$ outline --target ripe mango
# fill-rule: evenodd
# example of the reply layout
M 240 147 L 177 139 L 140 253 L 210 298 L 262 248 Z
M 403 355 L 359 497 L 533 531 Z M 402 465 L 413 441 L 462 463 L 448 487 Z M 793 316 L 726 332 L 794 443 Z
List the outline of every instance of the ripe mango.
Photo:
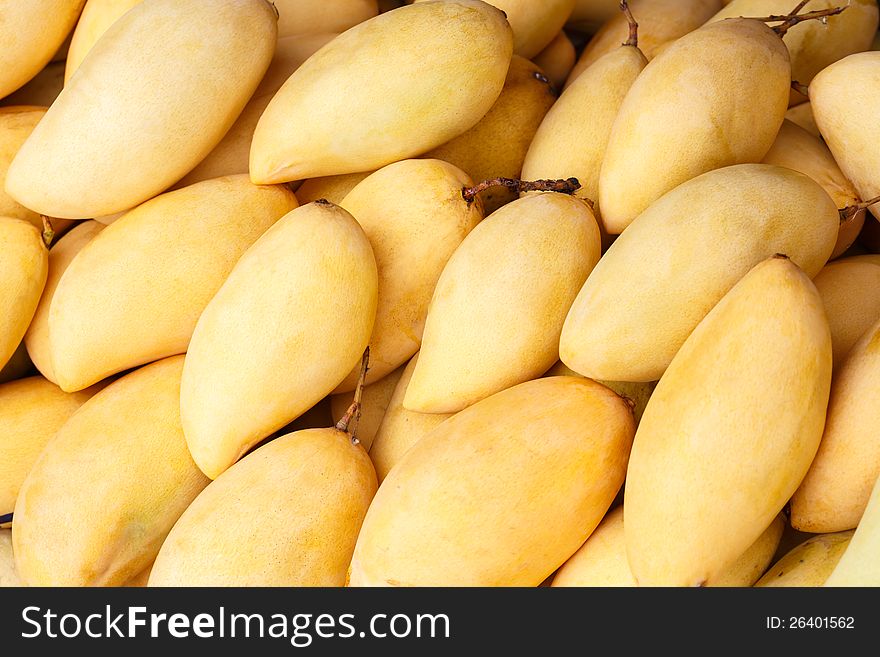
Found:
M 120 18 L 129 10 L 144 0 L 87 0 L 72 35 L 64 69 L 65 84 L 79 67 L 85 57 L 102 35 Z
M 880 485 L 875 484 L 870 499 L 860 522 L 844 553 L 826 581 L 824 586 L 839 587 L 880 587 L 880 561 L 876 558 L 880 548 Z
M 378 14 L 377 0 L 272 0 L 279 14 L 278 29 L 279 39 L 295 35 L 304 35 L 342 32 Z
M 576 51 L 571 39 L 561 30 L 554 39 L 538 54 L 531 59 L 544 73 L 550 81 L 555 89 L 561 90 L 576 61 Z
M 823 585 L 839 561 L 850 542 L 854 532 L 850 531 L 819 535 L 808 539 L 788 552 L 778 561 L 755 583 L 755 587 L 818 587 Z

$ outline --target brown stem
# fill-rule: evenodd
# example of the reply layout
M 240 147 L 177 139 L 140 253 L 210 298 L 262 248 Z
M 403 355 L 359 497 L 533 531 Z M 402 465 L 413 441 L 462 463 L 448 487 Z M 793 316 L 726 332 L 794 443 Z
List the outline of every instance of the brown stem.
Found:
M 843 208 L 839 210 L 841 223 L 843 223 L 851 220 L 862 210 L 869 208 L 873 205 L 880 203 L 880 195 L 878 197 Z
M 361 401 L 367 373 L 369 369 L 369 357 L 370 349 L 368 345 L 362 357 L 360 373 L 355 390 L 353 401 L 343 416 L 335 425 L 336 429 L 348 433 L 351 437 L 352 444 L 358 444 L 359 442 L 356 436 L 357 425 L 361 416 L 362 406 Z
M 809 98 L 809 89 L 808 85 L 805 85 L 795 80 L 791 81 L 791 88 L 795 91 Z
M 480 182 L 472 187 L 466 187 L 462 189 L 462 195 L 465 201 L 469 204 L 473 203 L 479 193 L 495 186 L 503 186 L 517 193 L 532 191 L 547 191 L 568 194 L 572 194 L 582 186 L 576 178 L 560 179 L 545 179 L 533 181 L 525 181 L 517 179 L 499 177 Z
M 784 37 L 788 30 L 802 22 L 813 20 L 822 20 L 828 17 L 840 14 L 849 7 L 845 6 L 813 11 L 798 15 L 797 12 L 805 6 L 806 2 L 800 2 L 793 12 L 787 15 L 773 15 L 766 17 L 761 17 L 749 18 L 762 22 L 780 22 L 781 24 L 770 28 L 781 37 Z
M 628 38 L 622 45 L 629 46 L 638 47 L 638 25 L 628 5 L 628 0 L 620 0 L 620 8 L 627 20 L 629 29 Z
M 49 217 L 41 214 L 42 226 L 42 239 L 47 249 L 49 249 L 55 236 L 55 232 Z

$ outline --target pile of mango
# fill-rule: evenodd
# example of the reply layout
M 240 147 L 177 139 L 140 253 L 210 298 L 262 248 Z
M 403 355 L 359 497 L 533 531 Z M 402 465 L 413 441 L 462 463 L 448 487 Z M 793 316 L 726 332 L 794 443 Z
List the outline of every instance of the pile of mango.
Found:
M 880 586 L 880 78 L 877 0 L 415 0 L 0 0 L 0 584 L 37 586 Z

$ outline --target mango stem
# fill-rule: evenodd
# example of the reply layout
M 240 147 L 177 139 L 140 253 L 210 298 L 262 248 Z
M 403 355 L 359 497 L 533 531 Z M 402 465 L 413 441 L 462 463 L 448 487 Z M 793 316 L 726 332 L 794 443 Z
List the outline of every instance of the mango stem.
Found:
M 368 345 L 363 354 L 361 362 L 361 369 L 355 390 L 353 401 L 343 416 L 335 425 L 336 429 L 349 434 L 353 445 L 359 444 L 356 434 L 357 426 L 361 416 L 362 406 L 362 396 L 365 385 L 366 375 L 369 369 L 369 357 L 370 349 Z
M 820 10 L 816 10 L 802 14 L 797 13 L 807 4 L 808 0 L 800 2 L 790 14 L 786 15 L 773 15 L 766 17 L 748 17 L 754 20 L 767 23 L 772 22 L 780 22 L 780 24 L 771 28 L 779 37 L 784 37 L 788 30 L 797 25 L 803 22 L 811 20 L 821 20 L 824 22 L 828 17 L 840 14 L 847 9 L 850 5 Z
M 547 179 L 532 181 L 525 181 L 517 179 L 499 177 L 480 182 L 472 187 L 466 187 L 462 189 L 462 195 L 465 201 L 469 204 L 473 203 L 479 193 L 494 186 L 503 186 L 517 193 L 532 191 L 547 191 L 568 194 L 572 194 L 582 186 L 576 178 L 560 179 L 555 180 Z
M 628 22 L 629 30 L 628 39 L 621 45 L 630 46 L 638 48 L 638 25 L 628 5 L 628 0 L 620 0 L 620 9 L 624 14 Z
M 41 235 L 46 248 L 49 249 L 55 237 L 55 232 L 49 217 L 41 214 L 42 225 L 43 227 Z
M 856 204 L 848 206 L 839 210 L 840 218 L 840 222 L 844 223 L 853 219 L 860 211 L 868 208 L 880 202 L 880 196 L 875 197 L 875 198 Z

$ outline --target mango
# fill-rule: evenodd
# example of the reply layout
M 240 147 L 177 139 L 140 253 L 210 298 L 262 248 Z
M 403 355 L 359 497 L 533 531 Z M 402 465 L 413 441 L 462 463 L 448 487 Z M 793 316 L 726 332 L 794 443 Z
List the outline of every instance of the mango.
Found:
M 442 423 L 410 449 L 386 477 L 367 512 L 352 559 L 349 584 L 353 586 L 537 586 L 577 550 L 601 520 L 623 481 L 634 425 L 628 405 L 609 389 L 589 380 L 571 377 L 556 377 L 527 382 L 491 396 Z
M 369 450 L 370 457 L 375 467 L 379 483 L 383 481 L 393 467 L 411 447 L 438 425 L 453 415 L 451 414 L 430 414 L 407 410 L 403 405 L 403 400 L 418 358 L 417 353 L 404 368 L 386 408 Z
M 863 514 L 875 482 L 880 476 L 880 320 L 860 339 L 835 371 L 822 441 L 810 469 L 791 501 L 792 525 L 797 529 L 814 533 L 827 533 L 856 528 Z
M 408 361 L 419 348 L 432 295 L 447 262 L 465 238 L 483 217 L 479 203 L 467 204 L 461 190 L 472 185 L 471 179 L 456 167 L 441 160 L 404 160 L 384 167 L 357 185 L 339 204 L 359 222 L 370 241 L 378 269 L 379 283 L 378 307 L 370 343 L 370 368 L 367 375 L 367 384 L 379 380 Z M 335 391 L 342 392 L 354 390 L 360 370 L 359 363 Z
M 149 586 L 343 586 L 360 527 L 377 487 L 376 476 L 366 452 L 348 433 L 334 428 L 301 430 L 278 438 L 253 452 L 224 472 L 197 497 L 176 524 L 161 548 L 149 578 Z
M 651 205 L 612 245 L 591 274 L 568 313 L 560 340 L 560 359 L 572 369 L 588 377 L 616 381 L 657 381 L 690 333 L 722 297 L 753 266 L 777 252 L 787 255 L 810 276 L 816 275 L 829 258 L 838 236 L 839 216 L 834 203 L 820 185 L 801 173 L 769 165 L 739 165 L 710 172 L 681 185 Z
M 354 187 L 374 172 L 370 171 L 348 174 L 311 178 L 302 182 L 296 191 L 297 198 L 304 204 L 319 200 L 325 200 L 338 205 Z
M 377 0 L 272 0 L 279 14 L 278 29 L 279 39 L 284 37 L 314 34 L 335 33 L 343 32 L 356 25 L 378 15 Z
M 294 195 L 282 187 L 261 187 L 252 184 L 246 174 L 207 181 L 158 196 L 131 211 L 95 236 L 70 262 L 53 295 L 49 311 L 49 346 L 54 376 L 64 391 L 79 390 L 120 371 L 186 351 L 199 317 L 245 251 L 281 217 L 298 205 Z
M 583 545 L 555 574 L 551 586 L 556 587 L 636 587 L 637 583 L 631 572 L 627 559 L 623 520 L 623 507 L 621 506 L 608 513 L 600 524 Z M 752 545 L 735 561 L 722 570 L 720 574 L 706 583 L 707 587 L 751 587 L 768 567 L 779 544 L 785 522 L 784 517 L 780 514 Z
M 854 532 L 850 531 L 823 534 L 810 538 L 788 552 L 768 570 L 753 586 L 759 587 L 818 587 L 823 585 L 839 561 L 850 542 Z
M 592 212 L 584 201 L 559 193 L 543 193 L 518 199 L 490 215 L 469 234 L 449 260 L 437 284 L 426 321 L 419 358 L 404 398 L 405 409 L 431 413 L 454 413 L 504 389 L 540 376 L 559 359 L 559 336 L 568 309 L 601 254 L 599 230 Z
M 327 202 L 314 202 L 287 213 L 245 252 L 198 319 L 187 353 L 181 388 L 181 419 L 189 448 L 200 469 L 214 479 L 261 440 L 302 414 L 338 386 L 360 358 L 368 343 L 376 315 L 378 278 L 375 259 L 366 234 L 348 212 Z
M 49 318 L 51 303 L 62 276 L 74 258 L 105 226 L 97 221 L 85 221 L 79 223 L 59 240 L 49 251 L 48 262 L 48 276 L 37 308 L 24 337 L 24 342 L 30 359 L 44 377 L 50 381 L 57 384 L 52 363 L 49 335 Z
M 816 275 L 814 282 L 822 298 L 832 337 L 833 361 L 836 369 L 843 362 L 852 348 L 880 316 L 880 256 L 872 255 L 864 255 L 845 258 L 829 263 Z
M 822 21 L 805 21 L 789 29 L 784 36 L 784 42 L 790 54 L 792 79 L 804 85 L 809 85 L 817 73 L 831 64 L 851 54 L 868 50 L 878 27 L 878 11 L 877 0 L 848 0 L 842 3 L 837 0 L 810 0 L 800 13 L 846 6 L 846 11 Z M 794 4 L 789 0 L 733 0 L 713 17 L 710 22 L 736 17 L 759 17 L 790 14 Z M 791 104 L 795 105 L 807 99 L 801 94 L 791 89 Z
M 805 102 L 789 108 L 785 116 L 786 119 L 798 125 L 816 137 L 821 137 L 820 132 L 813 116 L 811 103 Z
M 79 67 L 85 57 L 102 35 L 120 18 L 133 7 L 139 4 L 144 0 L 87 0 L 72 35 L 64 69 L 65 84 Z
M 557 35 L 542 51 L 532 58 L 533 62 L 540 68 L 549 79 L 555 89 L 562 89 L 567 78 L 576 61 L 576 51 L 571 39 L 561 30 Z
M 148 365 L 114 382 L 85 403 L 46 446 L 22 486 L 14 512 L 13 541 L 17 569 L 23 581 L 29 586 L 115 586 L 124 584 L 152 562 L 169 530 L 208 481 L 191 460 L 182 432 L 179 413 L 180 380 L 184 357 L 177 356 Z
M 880 586 L 880 563 L 876 558 L 880 548 L 880 485 L 875 484 L 868 505 L 850 542 L 834 569 L 828 577 L 824 585 L 832 587 L 873 587 Z
M 628 561 L 639 586 L 703 586 L 746 550 L 781 511 L 802 480 L 818 448 L 824 424 L 831 377 L 831 340 L 820 297 L 809 277 L 790 260 L 779 255 L 761 262 L 742 278 L 707 315 L 682 346 L 656 387 L 637 430 L 628 469 L 624 499 L 624 520 Z
M 54 384 L 39 376 L 33 376 L 0 385 L 0 441 L 3 457 L 0 461 L 0 516 L 12 512 L 22 483 L 42 450 L 73 413 L 98 390 L 94 389 L 69 394 L 62 391 Z
M 404 371 L 404 367 L 400 367 L 377 381 L 364 387 L 361 405 L 361 415 L 355 436 L 366 451 L 370 451 L 373 440 L 385 414 L 397 385 Z M 350 406 L 354 400 L 354 391 L 331 395 L 330 400 L 331 413 L 333 418 L 341 418 Z
M 709 171 L 736 164 L 760 162 L 772 145 L 784 118 L 790 85 L 790 65 L 787 51 L 780 37 L 764 24 L 754 20 L 731 19 L 702 27 L 678 39 L 648 65 L 632 86 L 623 101 L 612 129 L 599 178 L 599 200 L 604 224 L 610 233 L 619 234 L 653 202 L 675 187 Z M 742 101 L 748 97 L 748 110 L 744 111 Z
M 503 13 L 480 0 L 418 3 L 377 16 L 346 31 L 315 54 L 290 77 L 269 104 L 258 123 L 250 152 L 250 172 L 253 182 L 263 184 L 371 170 L 434 148 L 473 127 L 486 113 L 501 93 L 512 53 L 513 37 Z M 439 103 L 455 111 L 436 112 Z M 431 67 L 424 66 L 426 52 L 431 54 Z
M 880 195 L 880 154 L 873 146 L 880 137 L 880 126 L 876 120 L 877 112 L 880 107 L 880 92 L 877 84 L 880 79 L 880 52 L 873 51 L 851 55 L 829 66 L 817 74 L 810 86 L 811 104 L 816 123 L 823 137 L 844 174 L 853 183 L 861 198 L 866 201 L 871 200 Z M 876 204 L 870 208 L 875 217 L 880 218 L 880 204 Z
M 238 117 L 269 65 L 276 40 L 277 16 L 267 0 L 151 0 L 128 11 L 104 33 L 15 157 L 7 173 L 6 192 L 23 205 L 42 214 L 67 218 L 94 217 L 127 210 L 158 194 L 191 170 L 214 148 Z M 186 54 L 186 65 L 180 65 L 181 52 Z
M 3 46 L 0 50 L 0 99 L 24 85 L 49 63 L 76 23 L 86 0 L 29 0 L 25 2 L 18 0 L 0 0 L 0 42 Z
M 21 146 L 45 114 L 47 108 L 31 106 L 13 106 L 0 109 L 0 184 L 5 184 L 8 168 Z M 0 189 L 0 216 L 15 218 L 29 221 L 37 227 L 41 228 L 41 220 L 39 214 L 24 207 L 7 194 L 4 190 Z
M 48 275 L 48 253 L 39 231 L 27 221 L 0 216 L 0 252 L 3 256 L 0 260 L 0 370 L 5 366 L 17 349 L 34 315 Z

